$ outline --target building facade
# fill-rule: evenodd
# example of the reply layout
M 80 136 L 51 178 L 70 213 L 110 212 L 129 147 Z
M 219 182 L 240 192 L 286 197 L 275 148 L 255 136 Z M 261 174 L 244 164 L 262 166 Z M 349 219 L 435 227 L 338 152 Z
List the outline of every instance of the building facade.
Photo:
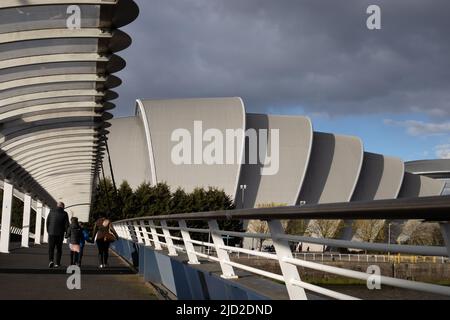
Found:
M 298 116 L 278 116 L 246 113 L 243 101 L 239 98 L 217 98 L 209 99 L 151 100 L 137 101 L 135 117 L 111 119 L 109 142 L 112 166 L 105 169 L 106 174 L 114 173 L 117 183 L 127 179 L 133 189 L 143 182 L 153 184 L 165 181 L 172 189 L 181 188 L 188 192 L 197 187 L 216 187 L 224 190 L 235 202 L 238 208 L 250 208 L 262 206 L 278 206 L 376 200 L 440 195 L 444 188 L 444 182 L 424 175 L 406 172 L 404 162 L 398 158 L 366 152 L 360 138 L 314 131 L 310 118 Z M 355 236 L 352 227 L 346 227 L 343 237 L 349 239 Z M 346 221 L 346 226 L 352 226 L 351 221 Z

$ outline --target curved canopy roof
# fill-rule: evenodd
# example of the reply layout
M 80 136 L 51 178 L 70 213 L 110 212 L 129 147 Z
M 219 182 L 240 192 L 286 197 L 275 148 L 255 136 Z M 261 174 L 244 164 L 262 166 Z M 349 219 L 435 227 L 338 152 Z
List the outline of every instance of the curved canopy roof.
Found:
M 30 194 L 51 207 L 57 201 L 64 201 L 74 216 L 87 221 L 93 189 L 103 155 L 107 122 L 112 117 L 107 111 L 115 106 L 109 102 L 118 96 L 112 89 L 121 84 L 121 80 L 112 74 L 125 68 L 125 61 L 115 54 L 131 45 L 131 37 L 117 29 L 131 22 L 137 17 L 139 10 L 133 0 L 1 0 L 0 6 L 0 179 L 9 181 L 21 192 Z M 75 10 L 79 9 L 80 27 L 71 25 Z
M 441 179 L 450 179 L 450 159 L 437 159 L 435 160 L 425 160 L 411 161 L 406 163 L 406 171 L 411 173 L 424 175 L 429 177 Z

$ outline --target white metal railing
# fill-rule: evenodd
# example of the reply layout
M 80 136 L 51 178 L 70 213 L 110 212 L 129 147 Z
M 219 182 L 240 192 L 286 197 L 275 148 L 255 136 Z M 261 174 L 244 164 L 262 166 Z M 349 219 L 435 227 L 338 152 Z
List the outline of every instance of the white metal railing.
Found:
M 169 255 L 174 256 L 181 252 L 185 253 L 190 264 L 201 264 L 200 258 L 219 263 L 224 278 L 237 278 L 235 269 L 243 270 L 266 278 L 285 283 L 290 299 L 307 299 L 306 290 L 335 299 L 357 299 L 357 298 L 302 281 L 298 270 L 299 266 L 305 268 L 331 274 L 364 281 L 371 281 L 378 276 L 379 284 L 389 286 L 450 296 L 450 287 L 378 275 L 327 265 L 326 262 L 337 257 L 341 262 L 344 256 L 350 260 L 365 258 L 367 262 L 383 262 L 385 255 L 377 255 L 301 253 L 292 252 L 290 242 L 314 243 L 329 246 L 352 249 L 362 249 L 375 252 L 386 252 L 388 257 L 392 254 L 403 253 L 427 256 L 436 256 L 444 262 L 449 260 L 442 258 L 450 251 L 448 247 L 391 245 L 376 243 L 359 242 L 289 235 L 285 234 L 280 220 L 268 220 L 270 233 L 265 234 L 220 230 L 218 220 L 230 218 L 235 219 L 240 217 L 239 213 L 218 215 L 216 220 L 211 218 L 212 214 L 208 214 L 147 217 L 116 222 L 114 225 L 121 238 L 152 247 L 156 250 L 166 249 Z M 264 252 L 225 245 L 223 235 L 243 238 L 260 239 L 272 239 L 274 252 Z M 244 256 L 277 261 L 281 270 L 281 274 L 246 265 L 230 258 L 233 256 L 244 255 Z M 186 221 L 203 219 L 208 223 L 208 229 L 188 228 Z M 194 240 L 191 236 L 199 234 L 209 234 L 210 240 L 206 241 Z M 445 230 L 448 224 L 442 221 L 444 238 L 448 240 Z M 167 221 L 177 222 L 178 226 L 168 226 Z M 267 221 L 267 213 L 263 218 Z
M 10 228 L 10 234 L 19 235 L 21 236 L 23 232 L 23 229 L 21 228 L 16 227 L 12 226 Z M 35 237 L 34 233 L 29 232 L 31 233 L 29 233 L 29 238 L 34 239 Z M 0 223 L 0 227 L 1 229 L 1 225 Z
M 299 252 L 293 251 L 292 253 L 294 258 L 299 258 L 306 261 L 335 262 L 355 262 L 378 263 L 409 263 L 413 264 L 424 263 L 444 264 L 450 262 L 450 258 L 443 256 L 408 255 L 392 254 L 346 253 L 341 253 L 337 252 L 331 253 L 323 252 Z M 230 256 L 239 259 L 245 258 L 246 259 L 260 259 L 260 257 L 253 254 L 247 254 L 241 251 L 230 252 Z M 204 253 L 207 251 L 204 247 L 200 247 L 200 251 Z

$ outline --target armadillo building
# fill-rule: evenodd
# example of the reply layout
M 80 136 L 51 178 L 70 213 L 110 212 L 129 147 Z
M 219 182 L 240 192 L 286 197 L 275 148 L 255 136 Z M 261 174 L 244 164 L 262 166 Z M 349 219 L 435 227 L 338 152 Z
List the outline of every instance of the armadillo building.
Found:
M 246 113 L 243 101 L 239 98 L 217 98 L 213 99 L 137 100 L 135 117 L 111 119 L 109 143 L 112 167 L 106 166 L 104 171 L 109 174 L 113 172 L 117 181 L 127 180 L 134 189 L 143 182 L 153 183 L 165 182 L 174 189 L 180 187 L 188 191 L 198 187 L 217 187 L 223 189 L 235 202 L 238 207 L 251 208 L 270 204 L 281 205 L 297 205 L 305 202 L 310 204 L 376 200 L 440 195 L 444 188 L 444 182 L 425 175 L 406 172 L 405 165 L 401 159 L 386 155 L 376 154 L 364 150 L 363 141 L 357 137 L 338 135 L 332 133 L 316 132 L 310 119 L 302 116 L 278 116 Z M 228 130 L 245 132 L 244 136 L 237 136 L 232 149 L 224 147 L 219 153 L 231 153 L 242 160 L 235 163 L 193 163 L 185 164 L 173 163 L 172 153 L 177 143 L 173 138 L 173 133 L 182 130 L 195 134 L 195 125 L 198 121 L 202 123 L 202 130 L 215 130 L 226 138 Z M 262 132 L 267 144 L 265 150 L 261 150 L 261 145 L 251 145 L 252 133 Z M 262 169 L 276 157 L 278 161 L 276 171 L 265 175 Z M 255 163 L 249 160 L 256 149 L 261 161 Z M 345 237 L 351 239 L 354 231 L 347 229 Z M 199 141 L 207 146 L 212 140 Z M 277 148 L 272 144 L 277 141 Z

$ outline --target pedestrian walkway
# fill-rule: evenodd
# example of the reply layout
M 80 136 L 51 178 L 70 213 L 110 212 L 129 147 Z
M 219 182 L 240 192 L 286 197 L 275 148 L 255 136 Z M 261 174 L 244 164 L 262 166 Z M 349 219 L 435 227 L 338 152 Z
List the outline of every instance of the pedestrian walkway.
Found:
M 78 299 L 85 300 L 152 300 L 156 299 L 154 292 L 126 263 L 110 251 L 109 268 L 100 270 L 97 266 L 97 251 L 95 246 L 91 245 L 86 246 L 81 269 L 81 290 L 69 290 L 66 283 L 70 275 L 66 273 L 69 262 L 69 250 L 66 244 L 63 249 L 62 266 L 57 269 L 48 269 L 48 247 L 43 245 L 26 248 L 19 248 L 13 245 L 10 254 L 0 254 L 0 300 L 14 299 L 53 300 L 57 299 L 62 300 Z

